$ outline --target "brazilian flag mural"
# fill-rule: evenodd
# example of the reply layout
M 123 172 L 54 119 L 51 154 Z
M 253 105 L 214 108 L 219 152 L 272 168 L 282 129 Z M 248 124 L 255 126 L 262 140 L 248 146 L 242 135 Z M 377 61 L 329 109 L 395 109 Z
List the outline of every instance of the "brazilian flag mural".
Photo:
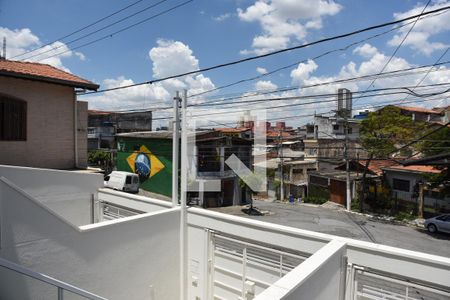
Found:
M 117 170 L 131 172 L 139 175 L 140 181 L 140 188 L 152 192 L 168 196 L 171 196 L 172 189 L 171 185 L 172 177 L 172 139 L 141 138 L 133 137 L 118 137 L 117 141 L 118 145 L 117 158 L 116 164 Z

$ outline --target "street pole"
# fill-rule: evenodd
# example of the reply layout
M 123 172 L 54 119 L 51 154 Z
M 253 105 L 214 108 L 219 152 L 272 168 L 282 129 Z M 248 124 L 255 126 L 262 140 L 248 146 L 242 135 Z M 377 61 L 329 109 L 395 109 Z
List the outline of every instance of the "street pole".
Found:
M 423 182 L 420 182 L 419 185 L 419 193 L 418 197 L 419 203 L 418 212 L 418 216 L 419 218 L 423 218 L 424 202 L 424 186 Z
M 346 200 L 347 210 L 350 211 L 351 209 L 351 199 L 350 178 L 349 164 L 348 145 L 348 120 L 347 109 L 345 109 L 344 112 L 344 124 L 345 138 L 344 151 L 344 155 L 346 166 Z
M 173 106 L 174 104 L 174 111 L 172 131 L 173 133 L 173 148 L 172 153 L 173 151 L 172 164 L 173 162 L 172 169 L 172 207 L 176 207 L 178 204 L 179 173 L 179 124 L 180 120 L 179 115 L 179 105 L 182 99 L 179 97 L 179 93 L 177 90 L 176 95 L 173 99 L 174 101 Z
M 188 144 L 187 121 L 187 114 L 186 110 L 187 106 L 187 92 L 185 89 L 184 93 L 184 97 L 182 99 L 181 111 L 182 115 L 181 130 L 181 151 L 182 155 L 181 164 L 181 187 L 180 220 L 180 299 L 182 300 L 186 299 L 187 267 L 186 261 L 187 251 L 187 211 L 186 207 L 187 193 L 187 184 L 188 152 L 187 148 Z
M 279 138 L 279 153 L 281 170 L 280 171 L 281 180 L 280 189 L 280 200 L 284 200 L 285 196 L 284 198 L 284 161 L 283 155 L 282 136 L 282 130 L 280 127 Z

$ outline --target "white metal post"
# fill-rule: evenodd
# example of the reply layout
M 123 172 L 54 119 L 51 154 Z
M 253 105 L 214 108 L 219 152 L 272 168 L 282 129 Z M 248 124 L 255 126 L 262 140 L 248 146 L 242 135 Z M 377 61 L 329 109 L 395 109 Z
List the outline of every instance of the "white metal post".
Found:
M 348 127 L 349 129 L 347 110 L 345 110 L 344 113 L 345 114 L 344 121 L 345 140 L 344 149 L 344 155 L 346 166 L 346 207 L 349 212 L 351 209 L 351 199 L 350 178 L 349 162 L 348 143 Z
M 187 141 L 188 137 L 187 126 L 187 114 L 186 110 L 187 106 L 187 92 L 185 89 L 182 101 L 181 112 L 182 112 L 181 133 L 181 152 L 182 156 L 181 163 L 181 200 L 180 207 L 181 205 L 180 220 L 180 299 L 182 300 L 186 299 L 187 265 L 186 263 L 187 259 L 187 214 L 186 208 L 187 192 L 187 175 L 188 162 Z
M 178 90 L 174 99 L 174 114 L 172 130 L 173 134 L 173 145 L 172 170 L 172 206 L 174 207 L 178 205 L 179 174 L 178 169 L 179 171 L 179 121 L 180 123 L 179 114 L 179 104 L 181 100 Z

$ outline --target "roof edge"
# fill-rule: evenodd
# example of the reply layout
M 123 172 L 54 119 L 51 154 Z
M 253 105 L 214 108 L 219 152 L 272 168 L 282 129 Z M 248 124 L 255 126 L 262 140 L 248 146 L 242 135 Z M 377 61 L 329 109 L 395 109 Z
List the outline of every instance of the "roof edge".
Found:
M 78 82 L 67 80 L 57 79 L 49 77 L 26 74 L 2 70 L 0 70 L 0 76 L 5 76 L 12 77 L 20 79 L 24 79 L 36 81 L 45 82 L 63 85 L 73 87 L 82 88 L 95 91 L 100 87 L 100 85 L 93 83 L 86 83 Z

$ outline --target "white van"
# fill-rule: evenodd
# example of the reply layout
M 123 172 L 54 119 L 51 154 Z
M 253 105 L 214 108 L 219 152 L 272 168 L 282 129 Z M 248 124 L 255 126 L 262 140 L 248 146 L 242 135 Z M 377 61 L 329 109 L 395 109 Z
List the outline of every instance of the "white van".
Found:
M 137 193 L 139 190 L 139 176 L 133 173 L 120 171 L 114 171 L 105 177 L 104 186 L 110 188 L 127 192 L 133 192 Z

